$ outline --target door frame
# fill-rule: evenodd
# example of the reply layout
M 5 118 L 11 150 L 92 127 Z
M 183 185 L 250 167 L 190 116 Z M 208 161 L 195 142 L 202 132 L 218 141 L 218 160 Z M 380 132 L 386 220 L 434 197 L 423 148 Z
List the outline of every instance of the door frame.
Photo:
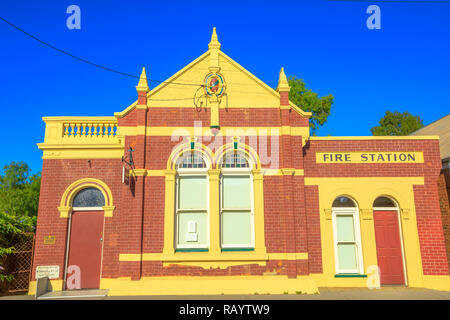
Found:
M 407 275 L 406 264 L 404 248 L 403 234 L 403 230 L 400 217 L 400 212 L 398 204 L 393 198 L 387 196 L 383 196 L 388 198 L 393 201 L 396 205 L 396 207 L 373 207 L 374 216 L 376 211 L 394 211 L 396 212 L 398 225 L 400 242 L 401 252 L 402 258 L 402 262 L 404 278 L 404 286 L 408 286 L 408 280 Z M 377 257 L 378 257 L 378 253 L 377 248 L 376 241 L 375 239 L 375 244 Z M 374 220 L 374 230 L 375 228 L 375 218 Z
M 105 229 L 105 216 L 103 207 L 72 207 L 69 214 L 67 234 L 66 243 L 66 247 L 64 267 L 63 274 L 63 286 L 62 290 L 67 290 L 67 272 L 69 253 L 70 246 L 71 234 L 72 214 L 77 211 L 103 211 L 102 239 L 100 258 L 100 272 L 99 276 L 101 281 L 102 268 L 103 266 L 103 257 Z

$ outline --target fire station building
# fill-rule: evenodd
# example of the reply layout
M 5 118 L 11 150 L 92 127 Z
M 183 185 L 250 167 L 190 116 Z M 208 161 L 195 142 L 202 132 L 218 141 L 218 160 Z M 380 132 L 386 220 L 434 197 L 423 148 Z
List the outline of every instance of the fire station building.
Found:
M 137 86 L 137 100 L 122 111 L 107 117 L 43 117 L 46 126 L 44 142 L 37 145 L 43 152 L 42 179 L 32 277 L 29 294 L 36 292 L 36 279 L 47 276 L 53 291 L 80 289 L 109 289 L 109 295 L 182 294 L 317 293 L 319 287 L 372 287 L 392 285 L 450 290 L 450 279 L 438 195 L 438 179 L 441 167 L 438 136 L 372 137 L 310 137 L 309 119 L 312 115 L 288 100 L 290 88 L 283 69 L 279 73 L 278 87 L 275 91 L 223 53 L 214 28 L 207 52 L 150 91 L 144 68 Z

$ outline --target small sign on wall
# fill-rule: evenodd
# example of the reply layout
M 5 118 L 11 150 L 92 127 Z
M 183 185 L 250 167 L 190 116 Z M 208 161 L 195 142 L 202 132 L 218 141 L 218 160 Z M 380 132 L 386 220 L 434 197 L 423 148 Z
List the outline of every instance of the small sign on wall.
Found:
M 195 221 L 189 221 L 188 224 L 188 229 L 186 235 L 185 241 L 188 242 L 197 242 L 198 240 L 198 235 L 196 231 L 197 229 L 197 222 Z
M 38 266 L 36 269 L 36 273 L 35 278 L 38 279 L 45 277 L 47 277 L 50 279 L 55 279 L 59 278 L 59 275 L 60 269 L 59 265 L 56 265 L 52 266 Z
M 122 183 L 126 185 L 130 184 L 129 183 L 129 169 L 125 167 L 123 167 L 122 174 Z
M 50 236 L 45 236 L 44 239 L 44 244 L 47 245 L 51 245 L 55 244 L 56 237 L 54 236 L 48 235 Z

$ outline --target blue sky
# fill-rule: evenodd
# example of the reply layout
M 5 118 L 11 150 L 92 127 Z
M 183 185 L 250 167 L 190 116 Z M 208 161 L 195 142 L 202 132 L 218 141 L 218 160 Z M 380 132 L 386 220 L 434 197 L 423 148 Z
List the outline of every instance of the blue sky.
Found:
M 141 0 L 119 1 L 0 1 L 0 15 L 28 32 L 55 46 L 87 60 L 127 73 L 139 75 L 142 66 L 146 66 L 148 78 L 164 80 L 206 51 L 214 25 L 224 52 L 270 86 L 276 87 L 280 67 L 284 67 L 287 74 L 304 79 L 308 87 L 321 95 L 334 94 L 335 100 L 328 122 L 318 131 L 318 135 L 349 136 L 371 135 L 370 130 L 388 110 L 406 111 L 419 116 L 428 124 L 448 114 L 450 109 L 450 3 L 397 3 L 377 1 L 329 1 L 325 0 L 295 1 L 145 1 Z M 114 74 L 83 63 L 50 49 L 0 21 L 1 48 L 0 53 L 0 106 L 2 110 L 3 151 L 0 160 L 0 168 L 12 161 L 26 161 L 35 173 L 42 169 L 42 153 L 35 144 L 44 141 L 43 116 L 109 116 L 124 109 L 136 99 L 136 79 Z M 369 30 L 366 26 L 367 6 L 377 4 L 381 10 L 381 30 Z M 67 7 L 74 4 L 81 8 L 81 30 L 70 30 L 66 27 Z

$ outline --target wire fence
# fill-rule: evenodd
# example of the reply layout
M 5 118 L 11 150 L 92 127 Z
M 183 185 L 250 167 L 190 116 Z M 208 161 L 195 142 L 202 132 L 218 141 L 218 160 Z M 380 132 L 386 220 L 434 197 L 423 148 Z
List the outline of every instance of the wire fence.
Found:
M 27 293 L 31 277 L 32 264 L 34 247 L 34 243 L 35 237 L 34 233 L 27 233 L 20 238 L 14 246 L 15 250 L 12 254 L 3 257 L 0 263 L 5 269 L 3 274 L 10 275 L 13 277 L 13 281 L 0 281 L 0 296 L 8 295 L 25 294 Z

